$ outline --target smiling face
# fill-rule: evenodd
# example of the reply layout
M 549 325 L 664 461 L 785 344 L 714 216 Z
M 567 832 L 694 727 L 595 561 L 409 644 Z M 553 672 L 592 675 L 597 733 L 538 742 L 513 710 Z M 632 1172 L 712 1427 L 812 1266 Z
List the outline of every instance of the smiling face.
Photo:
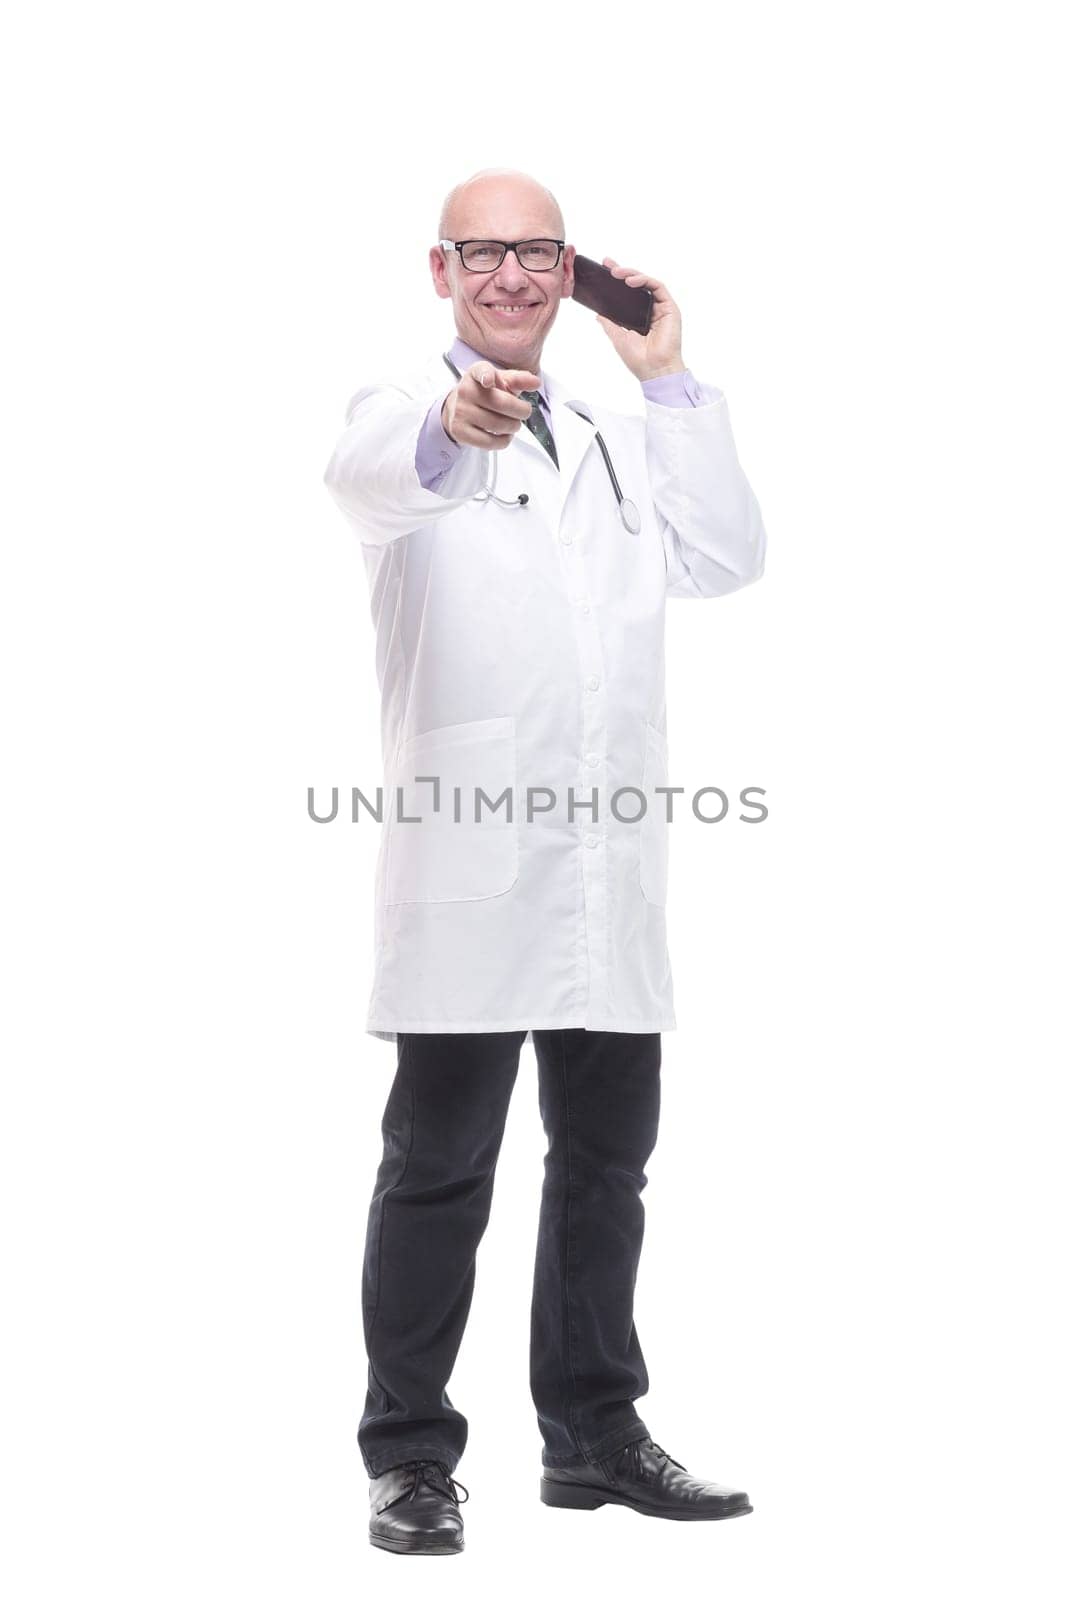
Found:
M 556 268 L 550 271 L 525 270 L 510 250 L 497 270 L 490 272 L 472 272 L 461 264 L 458 251 L 443 252 L 436 244 L 430 251 L 430 263 L 437 295 L 452 298 L 457 333 L 467 344 L 499 365 L 539 372 L 543 342 L 556 317 L 560 300 L 572 294 L 574 246 L 567 245 Z M 565 238 L 562 219 L 553 198 L 531 179 L 516 175 L 473 179 L 452 194 L 446 207 L 441 237 L 457 240 L 481 239 L 509 241 Z

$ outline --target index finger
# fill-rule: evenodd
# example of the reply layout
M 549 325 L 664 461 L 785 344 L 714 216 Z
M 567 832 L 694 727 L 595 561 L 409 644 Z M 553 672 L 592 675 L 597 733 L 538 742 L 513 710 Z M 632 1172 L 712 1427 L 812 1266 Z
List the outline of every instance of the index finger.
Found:
M 532 391 L 537 389 L 539 384 L 538 375 L 524 369 L 498 369 L 496 374 L 498 385 L 515 394 L 522 390 Z
M 521 398 L 520 391 L 536 389 L 538 382 L 537 375 L 524 369 L 499 369 L 483 361 L 472 364 L 467 372 L 475 377 L 480 404 L 488 409 L 524 421 L 532 411 L 531 403 Z
M 478 360 L 467 369 L 467 375 L 471 377 L 482 387 L 489 389 L 496 388 L 506 393 L 517 394 L 523 389 L 532 390 L 537 389 L 539 381 L 538 375 L 524 369 L 499 369 L 487 360 Z

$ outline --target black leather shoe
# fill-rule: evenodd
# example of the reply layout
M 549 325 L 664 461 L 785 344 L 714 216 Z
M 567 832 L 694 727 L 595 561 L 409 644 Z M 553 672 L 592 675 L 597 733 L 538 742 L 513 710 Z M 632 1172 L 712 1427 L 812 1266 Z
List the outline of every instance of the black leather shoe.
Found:
M 369 1538 L 372 1545 L 395 1553 L 442 1554 L 462 1551 L 464 1547 L 464 1529 L 456 1489 L 462 1489 L 464 1501 L 469 1498 L 467 1490 L 453 1479 L 442 1463 L 435 1460 L 421 1459 L 402 1463 L 371 1479 L 369 1487 L 371 1513 Z
M 754 1510 L 745 1492 L 696 1478 L 645 1435 L 593 1464 L 543 1469 L 540 1498 L 547 1505 L 569 1508 L 594 1509 L 606 1504 L 622 1504 L 642 1514 L 678 1520 L 709 1520 L 736 1517 Z

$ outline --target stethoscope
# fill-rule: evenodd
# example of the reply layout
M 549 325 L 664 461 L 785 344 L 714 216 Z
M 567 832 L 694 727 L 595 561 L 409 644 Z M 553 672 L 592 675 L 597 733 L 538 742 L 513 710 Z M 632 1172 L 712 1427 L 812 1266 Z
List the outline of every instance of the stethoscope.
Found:
M 570 408 L 594 427 L 596 438 L 608 472 L 624 529 L 634 535 L 639 534 L 641 525 L 640 513 L 634 502 L 623 496 L 607 447 L 593 418 L 572 404 Z M 523 492 L 514 500 L 501 499 L 495 495 L 498 468 L 497 451 L 482 452 L 491 457 L 488 473 L 484 473 L 482 489 L 470 498 L 483 503 L 490 500 L 503 507 L 524 506 L 529 503 L 529 496 Z M 460 379 L 462 375 L 448 355 L 443 353 L 443 359 L 456 378 Z

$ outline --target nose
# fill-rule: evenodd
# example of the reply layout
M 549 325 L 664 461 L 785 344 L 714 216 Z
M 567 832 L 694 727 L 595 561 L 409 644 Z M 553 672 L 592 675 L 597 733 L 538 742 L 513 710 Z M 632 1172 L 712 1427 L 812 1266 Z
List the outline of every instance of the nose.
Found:
M 529 281 L 528 276 L 513 255 L 508 254 L 494 278 L 494 285 L 500 289 L 509 292 L 518 292 L 528 287 Z

